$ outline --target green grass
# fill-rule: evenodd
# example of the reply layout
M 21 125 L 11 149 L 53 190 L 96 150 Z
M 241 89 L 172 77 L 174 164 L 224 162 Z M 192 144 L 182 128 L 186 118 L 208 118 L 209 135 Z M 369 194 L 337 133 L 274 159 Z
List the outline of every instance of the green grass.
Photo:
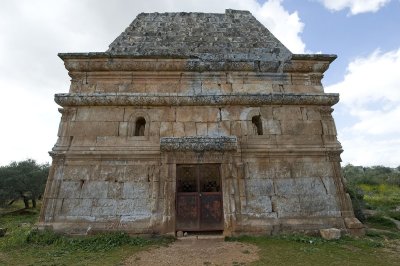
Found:
M 391 220 L 383 216 L 378 214 L 379 215 L 374 215 L 367 218 L 366 221 L 367 225 L 368 225 L 375 228 L 382 229 L 391 229 L 396 230 L 397 228 L 395 223 Z
M 377 209 L 375 210 L 386 212 L 396 208 L 396 206 L 400 206 L 400 188 L 399 186 L 384 184 L 376 185 L 360 184 L 359 186 L 364 192 L 364 199 L 366 202 L 368 207 L 372 209 Z
M 241 237 L 236 240 L 257 245 L 260 249 L 260 259 L 251 265 L 398 265 L 398 260 L 400 259 L 400 255 L 393 251 L 387 250 L 384 239 L 381 235 L 369 236 L 358 239 L 347 237 L 333 241 L 327 241 L 320 238 L 297 235 L 298 236 L 261 237 Z

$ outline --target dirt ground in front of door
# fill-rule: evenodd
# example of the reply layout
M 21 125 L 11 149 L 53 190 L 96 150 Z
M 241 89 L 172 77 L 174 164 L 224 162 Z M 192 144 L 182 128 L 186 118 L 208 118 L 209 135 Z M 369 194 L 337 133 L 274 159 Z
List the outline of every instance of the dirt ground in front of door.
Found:
M 251 262 L 255 261 L 259 259 L 258 253 L 259 249 L 254 245 L 237 242 L 226 242 L 221 239 L 180 239 L 165 247 L 158 247 L 137 253 L 126 260 L 124 265 L 151 266 L 178 265 L 186 265 L 195 266 L 199 265 L 203 266 L 226 265 L 247 265 Z

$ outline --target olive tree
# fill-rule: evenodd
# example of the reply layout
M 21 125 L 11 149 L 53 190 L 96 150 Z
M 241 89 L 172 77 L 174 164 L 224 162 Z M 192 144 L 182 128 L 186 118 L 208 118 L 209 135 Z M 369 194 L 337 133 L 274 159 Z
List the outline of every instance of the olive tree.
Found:
M 32 207 L 36 208 L 36 200 L 40 198 L 43 194 L 48 174 L 49 168 L 49 164 L 38 164 L 35 160 L 27 159 L 28 160 L 17 162 L 13 162 L 6 166 L 0 166 L 0 204 L 7 204 L 11 205 L 15 200 L 20 199 L 24 200 L 25 208 L 29 208 L 29 201 L 32 201 Z

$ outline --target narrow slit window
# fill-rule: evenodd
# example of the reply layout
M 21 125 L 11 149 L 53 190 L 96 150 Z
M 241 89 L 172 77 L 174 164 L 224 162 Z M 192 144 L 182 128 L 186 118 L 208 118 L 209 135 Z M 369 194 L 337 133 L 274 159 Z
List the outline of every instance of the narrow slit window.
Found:
M 253 116 L 252 118 L 252 122 L 254 135 L 263 135 L 263 130 L 261 116 L 259 115 L 257 116 Z
M 145 132 L 146 121 L 143 117 L 139 117 L 136 121 L 135 126 L 135 136 L 144 136 Z

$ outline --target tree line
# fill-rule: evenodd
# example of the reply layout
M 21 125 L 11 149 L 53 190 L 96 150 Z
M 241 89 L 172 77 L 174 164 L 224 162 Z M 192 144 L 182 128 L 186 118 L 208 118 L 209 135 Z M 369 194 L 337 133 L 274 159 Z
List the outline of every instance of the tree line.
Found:
M 382 166 L 370 166 L 372 167 L 355 166 L 351 164 L 347 164 L 346 166 L 342 167 L 342 171 L 346 181 L 352 185 L 362 184 L 375 185 L 385 184 L 390 185 L 400 186 L 400 166 L 393 168 Z

